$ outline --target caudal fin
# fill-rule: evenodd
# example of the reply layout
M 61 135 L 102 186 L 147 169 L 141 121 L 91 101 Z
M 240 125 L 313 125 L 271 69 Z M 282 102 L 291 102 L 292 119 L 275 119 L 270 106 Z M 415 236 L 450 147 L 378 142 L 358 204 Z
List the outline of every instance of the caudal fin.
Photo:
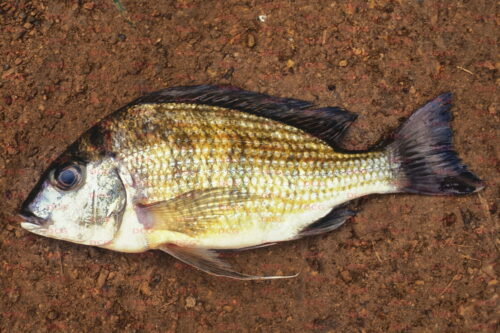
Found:
M 472 193 L 481 190 L 484 186 L 483 182 L 468 170 L 458 157 L 452 146 L 452 133 L 449 123 L 451 116 L 449 112 L 452 93 L 444 93 L 415 112 L 398 131 L 388 149 L 394 161 L 400 165 L 399 183 L 400 190 L 406 192 L 436 195 L 451 195 Z

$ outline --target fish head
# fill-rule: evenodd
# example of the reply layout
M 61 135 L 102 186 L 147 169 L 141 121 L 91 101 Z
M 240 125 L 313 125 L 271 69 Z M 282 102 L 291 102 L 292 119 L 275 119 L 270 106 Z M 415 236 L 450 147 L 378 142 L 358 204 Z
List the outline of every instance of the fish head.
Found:
M 20 225 L 25 229 L 39 235 L 86 245 L 102 246 L 112 241 L 119 229 L 126 204 L 126 192 L 112 158 L 91 162 L 85 162 L 74 160 L 53 164 L 40 180 L 38 184 L 21 207 L 20 216 L 25 220 Z

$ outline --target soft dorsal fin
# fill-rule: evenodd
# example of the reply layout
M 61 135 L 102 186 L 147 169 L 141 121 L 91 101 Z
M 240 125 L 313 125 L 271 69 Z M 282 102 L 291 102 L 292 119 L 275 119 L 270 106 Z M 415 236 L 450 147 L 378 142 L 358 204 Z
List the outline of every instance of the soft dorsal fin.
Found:
M 242 90 L 238 88 L 226 86 L 199 85 L 195 86 L 175 87 L 157 91 L 136 99 L 121 109 L 122 110 L 138 104 L 163 103 L 189 103 L 211 105 L 240 111 L 279 121 L 303 130 L 319 138 L 332 145 L 337 146 L 344 130 L 356 119 L 357 115 L 338 107 L 329 107 L 314 109 L 312 103 L 301 100 L 275 97 L 264 94 Z

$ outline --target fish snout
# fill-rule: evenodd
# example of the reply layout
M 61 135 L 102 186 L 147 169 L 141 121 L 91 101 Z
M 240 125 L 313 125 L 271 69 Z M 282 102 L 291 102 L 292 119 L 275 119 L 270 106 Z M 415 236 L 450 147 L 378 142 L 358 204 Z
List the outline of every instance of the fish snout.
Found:
M 32 212 L 31 212 L 27 206 L 23 206 L 25 207 L 22 207 L 19 213 L 19 216 L 24 219 L 24 223 L 25 222 L 41 226 L 45 223 L 46 220 L 36 215 Z

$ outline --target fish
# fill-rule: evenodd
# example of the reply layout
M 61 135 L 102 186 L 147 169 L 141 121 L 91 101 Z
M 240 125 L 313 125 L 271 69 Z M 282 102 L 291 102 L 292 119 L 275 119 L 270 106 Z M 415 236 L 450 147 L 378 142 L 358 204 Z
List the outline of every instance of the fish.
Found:
M 342 147 L 343 135 L 356 118 L 355 114 L 340 107 L 317 107 L 303 100 L 276 97 L 228 86 L 199 85 L 168 88 L 138 98 L 101 120 L 67 148 L 46 170 L 19 210 L 22 228 L 41 236 L 128 253 L 161 250 L 187 264 L 213 275 L 243 280 L 287 278 L 298 275 L 262 276 L 239 272 L 220 256 L 225 252 L 252 249 L 330 232 L 343 225 L 357 213 L 347 207 L 350 201 L 370 194 L 405 193 L 428 195 L 462 195 L 478 192 L 485 184 L 463 164 L 452 145 L 451 112 L 452 93 L 444 93 L 417 110 L 383 143 L 365 150 L 350 150 Z

